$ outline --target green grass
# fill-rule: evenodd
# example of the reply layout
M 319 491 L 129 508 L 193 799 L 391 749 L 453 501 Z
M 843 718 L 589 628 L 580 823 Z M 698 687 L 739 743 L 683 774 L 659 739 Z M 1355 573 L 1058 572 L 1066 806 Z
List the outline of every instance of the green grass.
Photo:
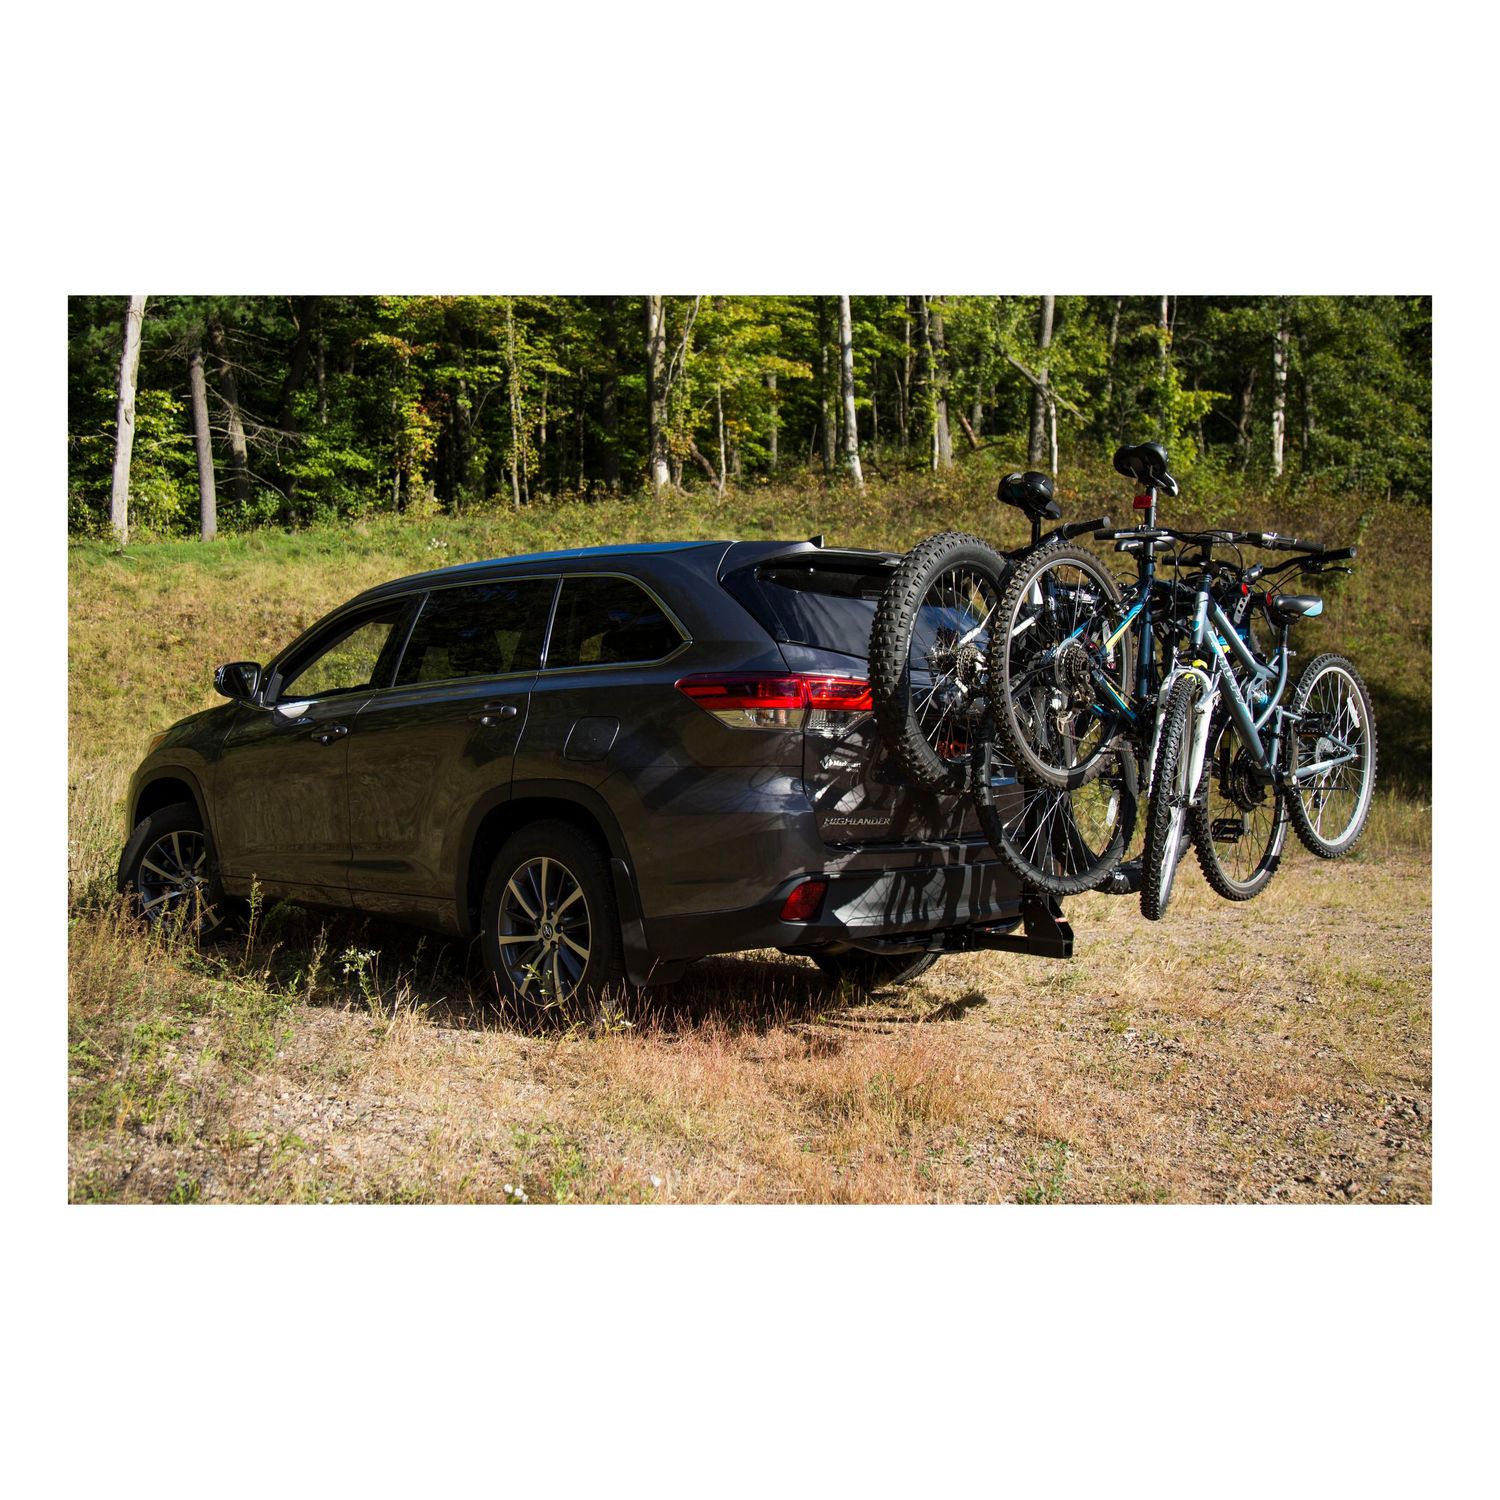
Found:
M 70 1195 L 76 1200 L 499 1200 L 502 1182 L 523 1183 L 535 1202 L 783 1195 L 795 1199 L 997 1195 L 1028 1199 L 1213 1195 L 1214 1188 L 1176 1174 L 1194 1150 L 1190 1109 L 1174 1156 L 1109 1155 L 1089 1133 L 1097 1114 L 1062 1115 L 1045 1130 L 1017 1123 L 1004 1151 L 967 1169 L 954 1141 L 987 1140 L 1035 1076 L 1048 1075 L 1122 1099 L 1154 1090 L 1141 1132 L 1198 1073 L 1159 1051 L 1162 1039 L 1206 1034 L 1227 1048 L 1226 1077 L 1257 1057 L 1268 1018 L 1219 1021 L 1203 1009 L 1194 957 L 1099 898 L 1073 904 L 1075 923 L 1110 932 L 1111 952 L 1067 965 L 953 959 L 955 1022 L 858 1037 L 839 1029 L 840 1007 L 809 1000 L 802 968 L 712 971 L 726 995 L 688 1000 L 722 1019 L 600 1037 L 566 1036 L 542 1052 L 479 1015 L 463 957 L 352 920 L 334 925 L 287 907 L 261 912 L 253 937 L 196 951 L 177 936 L 138 931 L 112 897 L 126 783 L 150 733 L 214 703 L 212 668 L 227 659 L 267 659 L 304 627 L 360 589 L 406 573 L 484 557 L 619 541 L 826 536 L 830 544 L 904 548 L 935 529 L 969 529 L 1008 547 L 1022 541 L 1025 523 L 992 500 L 1004 453 L 945 475 L 874 481 L 869 488 L 794 486 L 492 510 L 457 517 L 373 519 L 347 528 L 226 536 L 214 543 L 69 544 Z M 1308 953 L 1298 962 L 1334 995 L 1296 1024 L 1329 1028 L 1329 1056 L 1368 1082 L 1417 1089 L 1425 1066 L 1425 984 L 1419 964 L 1394 987 L 1379 966 L 1407 941 L 1383 866 L 1421 874 L 1430 851 L 1430 515 L 1352 496 L 1254 496 L 1229 487 L 1175 507 L 1170 518 L 1193 524 L 1238 522 L 1362 545 L 1359 571 L 1329 588 L 1327 616 L 1298 632 L 1304 660 L 1324 649 L 1348 650 L 1370 683 L 1380 724 L 1382 784 L 1360 855 L 1334 873 L 1305 861 L 1251 908 L 1210 908 L 1226 971 L 1272 987 L 1253 924 L 1293 908 L 1294 882 L 1314 880 L 1323 918 L 1371 935 L 1372 955 Z M 397 1112 L 423 1098 L 424 1132 L 363 1169 L 325 1153 L 344 1127 L 278 1112 L 277 1097 L 340 1098 L 373 1089 Z M 1126 513 L 1121 482 L 1096 465 L 1064 478 L 1064 514 Z M 1011 1011 L 985 1001 L 1022 975 L 1030 1020 L 1021 1034 Z M 1090 1005 L 1101 1006 L 1100 1047 L 1076 1027 Z M 1171 1014 L 1151 1016 L 1146 996 L 1179 995 Z M 1414 1168 L 1390 1191 L 1421 1195 L 1424 1181 Z M 574 1101 L 551 1117 L 541 1098 Z M 1120 1140 L 1136 1127 L 1122 1102 Z

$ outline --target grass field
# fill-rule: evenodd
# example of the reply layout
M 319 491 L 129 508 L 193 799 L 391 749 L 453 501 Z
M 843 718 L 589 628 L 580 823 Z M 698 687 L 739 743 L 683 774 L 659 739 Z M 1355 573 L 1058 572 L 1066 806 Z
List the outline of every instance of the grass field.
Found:
M 1295 851 L 1266 895 L 1246 907 L 1221 904 L 1189 866 L 1166 923 L 1146 925 L 1133 902 L 1091 896 L 1067 903 L 1080 940 L 1070 964 L 992 954 L 945 958 L 917 985 L 864 1003 L 820 988 L 811 965 L 772 953 L 705 961 L 679 987 L 647 993 L 624 1026 L 523 1035 L 489 1013 L 471 957 L 399 928 L 272 909 L 249 935 L 199 951 L 126 922 L 111 896 L 126 781 L 149 733 L 212 701 L 211 670 L 220 660 L 266 656 L 359 587 L 426 567 L 554 546 L 650 538 L 827 534 L 829 542 L 900 547 L 946 526 L 1019 541 L 1020 525 L 993 512 L 993 474 L 972 468 L 956 478 L 828 491 L 761 488 L 724 496 L 561 504 L 463 517 L 377 521 L 337 530 L 227 537 L 217 542 L 70 546 L 70 831 L 69 1196 L 76 1201 L 1201 1201 L 1424 1201 L 1430 1197 L 1430 531 L 1426 514 L 1334 496 L 1287 501 L 1222 494 L 1178 518 L 1239 522 L 1361 545 L 1361 569 L 1331 592 L 1326 620 L 1303 628 L 1303 654 L 1338 645 L 1359 660 L 1377 701 L 1384 787 L 1360 853 L 1331 866 Z M 1119 482 L 1086 470 L 1066 513 L 1120 510 Z

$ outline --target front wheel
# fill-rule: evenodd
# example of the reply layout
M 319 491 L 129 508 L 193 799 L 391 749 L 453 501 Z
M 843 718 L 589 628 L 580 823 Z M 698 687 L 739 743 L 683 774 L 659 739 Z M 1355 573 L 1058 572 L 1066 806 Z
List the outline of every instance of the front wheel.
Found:
M 565 821 L 543 820 L 523 828 L 509 838 L 495 858 L 485 889 L 481 913 L 484 960 L 502 1000 L 530 1018 L 549 1011 L 570 1019 L 575 1012 L 597 1015 L 611 1008 L 625 986 L 621 938 L 612 881 L 605 852 L 583 832 Z
M 157 810 L 139 822 L 123 850 L 116 884 L 121 893 L 133 895 L 136 914 L 154 926 L 184 925 L 200 940 L 224 927 L 232 907 L 218 887 L 209 843 L 196 807 L 191 803 L 176 803 Z
M 1149 920 L 1160 920 L 1166 912 L 1182 850 L 1193 789 L 1189 785 L 1195 705 L 1201 686 L 1193 676 L 1182 676 L 1169 691 L 1159 736 L 1149 802 L 1143 862 L 1142 913 Z
M 1101 760 L 1098 776 L 1072 791 L 1046 786 L 1029 786 L 1020 781 L 1006 762 L 999 762 L 992 773 L 988 797 L 976 793 L 974 804 L 981 830 L 1001 858 L 1028 885 L 1055 896 L 1078 894 L 1102 886 L 1119 864 L 1133 834 L 1137 818 L 1138 772 L 1134 755 L 1123 744 L 1108 751 Z
M 1350 853 L 1363 835 L 1375 786 L 1378 749 L 1375 719 L 1369 693 L 1353 664 L 1341 656 L 1323 653 L 1308 664 L 1294 690 L 1291 709 L 1297 716 L 1290 739 L 1289 812 L 1300 841 L 1316 856 L 1334 861 Z M 1322 767 L 1311 776 L 1296 780 L 1297 768 Z

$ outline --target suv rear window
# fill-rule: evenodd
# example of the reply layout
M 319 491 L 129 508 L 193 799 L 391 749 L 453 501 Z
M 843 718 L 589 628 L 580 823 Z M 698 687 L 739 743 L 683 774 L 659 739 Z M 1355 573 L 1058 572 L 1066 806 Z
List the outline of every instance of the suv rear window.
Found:
M 683 639 L 659 605 L 639 584 L 621 577 L 581 576 L 563 578 L 546 659 L 547 668 L 655 662 L 672 653 Z
M 890 569 L 873 561 L 829 558 L 812 563 L 770 563 L 729 574 L 722 579 L 724 586 L 778 642 L 803 645 L 867 659 L 873 614 L 890 576 Z

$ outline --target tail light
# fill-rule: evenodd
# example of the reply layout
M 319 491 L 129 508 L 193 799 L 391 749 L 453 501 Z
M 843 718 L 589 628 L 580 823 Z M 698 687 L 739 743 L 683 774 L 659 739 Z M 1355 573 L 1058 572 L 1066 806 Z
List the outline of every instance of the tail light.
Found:
M 838 732 L 873 708 L 869 683 L 861 679 L 809 674 L 740 673 L 736 674 L 702 674 L 679 679 L 677 688 L 727 726 L 738 728 L 785 730 L 802 729 L 820 733 Z

